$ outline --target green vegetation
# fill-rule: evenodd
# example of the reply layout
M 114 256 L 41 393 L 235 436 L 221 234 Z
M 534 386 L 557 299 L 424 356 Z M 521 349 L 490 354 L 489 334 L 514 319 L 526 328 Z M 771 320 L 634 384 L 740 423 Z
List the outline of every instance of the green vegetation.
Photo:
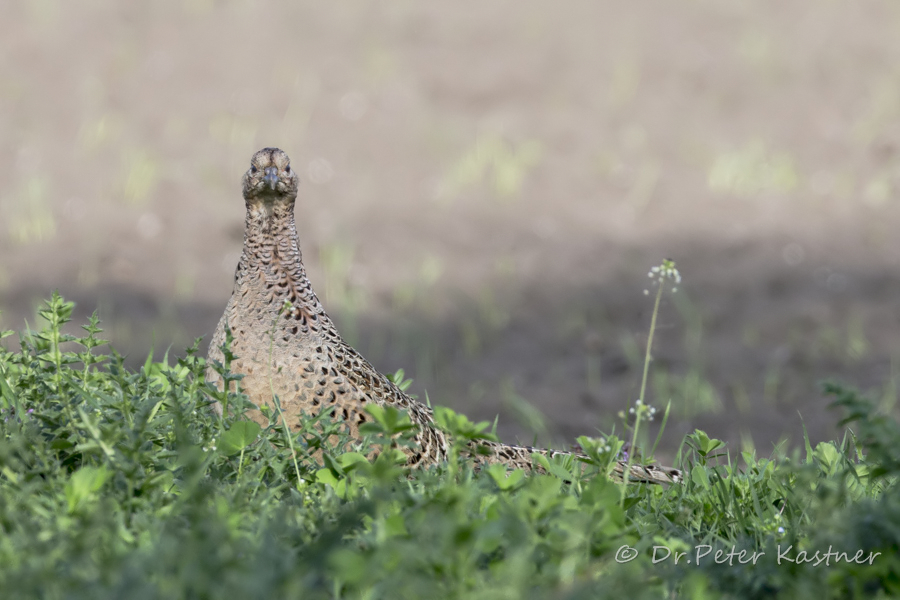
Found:
M 290 439 L 277 422 L 265 428 L 238 417 L 248 405 L 241 394 L 220 392 L 207 385 L 197 343 L 173 366 L 149 359 L 139 372 L 129 371 L 114 351 L 105 354 L 96 317 L 78 339 L 61 333 L 73 306 L 55 295 L 41 311 L 47 328 L 21 335 L 18 350 L 0 349 L 0 586 L 3 598 L 491 598 L 646 598 L 892 597 L 900 593 L 900 496 L 891 492 L 900 469 L 900 425 L 876 412 L 871 403 L 835 385 L 828 386 L 853 428 L 840 442 L 806 445 L 805 452 L 761 458 L 746 452 L 738 458 L 723 452 L 723 443 L 699 431 L 686 437 L 679 461 L 687 476 L 684 484 L 668 487 L 613 483 L 604 474 L 619 441 L 579 439 L 589 459 L 583 464 L 562 457 L 547 465 L 550 474 L 529 476 L 495 467 L 477 473 L 456 458 L 442 467 L 410 472 L 400 466 L 408 421 L 394 410 L 376 411 L 364 444 L 349 444 L 341 423 L 317 418 Z M 440 421 L 459 441 L 484 435 L 487 426 L 441 408 Z M 214 417 L 207 407 L 214 398 L 228 407 L 224 420 Z M 220 365 L 226 379 L 239 380 Z

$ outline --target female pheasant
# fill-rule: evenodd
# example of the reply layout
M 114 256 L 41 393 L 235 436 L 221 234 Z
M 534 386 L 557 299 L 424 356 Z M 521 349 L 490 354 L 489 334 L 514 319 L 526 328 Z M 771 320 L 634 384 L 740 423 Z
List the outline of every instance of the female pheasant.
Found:
M 363 409 L 370 403 L 405 410 L 415 426 L 415 449 L 407 449 L 409 466 L 428 465 L 446 460 L 449 449 L 448 436 L 434 424 L 432 409 L 409 397 L 342 339 L 312 288 L 304 268 L 294 218 L 294 208 L 299 182 L 286 153 L 276 148 L 264 148 L 253 155 L 250 168 L 243 177 L 243 194 L 246 206 L 243 251 L 236 270 L 234 288 L 208 350 L 209 362 L 225 360 L 221 348 L 226 341 L 226 326 L 233 334 L 231 371 L 243 374 L 241 389 L 257 406 L 273 405 L 273 393 L 278 396 L 288 425 L 296 429 L 302 411 L 311 416 L 330 408 L 350 426 L 351 434 L 359 438 L 359 425 L 372 417 Z M 480 463 L 496 463 L 533 470 L 532 452 L 551 456 L 568 453 L 480 441 L 470 446 L 472 459 Z M 681 479 L 679 470 L 654 466 L 631 465 L 630 480 L 670 484 Z M 222 378 L 210 367 L 206 378 L 221 388 Z M 258 411 L 252 411 L 250 417 L 264 425 L 267 419 Z M 621 476 L 626 465 L 619 463 L 615 471 Z

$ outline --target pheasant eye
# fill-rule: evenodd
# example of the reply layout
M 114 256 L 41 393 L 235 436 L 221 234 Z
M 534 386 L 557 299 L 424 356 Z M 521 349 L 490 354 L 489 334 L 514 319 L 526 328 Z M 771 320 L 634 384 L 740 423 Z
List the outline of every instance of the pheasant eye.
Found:
M 251 163 L 251 167 L 250 172 L 252 173 L 256 173 L 258 170 L 256 166 L 252 164 Z

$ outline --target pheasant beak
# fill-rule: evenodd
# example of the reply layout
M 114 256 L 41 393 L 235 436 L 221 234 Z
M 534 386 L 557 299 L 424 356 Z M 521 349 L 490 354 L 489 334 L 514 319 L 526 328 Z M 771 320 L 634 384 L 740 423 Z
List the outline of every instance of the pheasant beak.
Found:
M 271 190 L 275 191 L 279 179 L 278 174 L 277 167 L 269 167 L 265 169 L 265 175 L 263 179 L 268 185 Z

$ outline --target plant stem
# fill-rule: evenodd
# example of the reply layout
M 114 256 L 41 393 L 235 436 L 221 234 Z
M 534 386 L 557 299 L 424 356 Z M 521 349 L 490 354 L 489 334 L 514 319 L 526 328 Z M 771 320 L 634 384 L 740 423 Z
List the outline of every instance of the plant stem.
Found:
M 652 343 L 655 331 L 660 302 L 663 290 L 664 283 L 660 280 L 652 314 L 645 355 L 644 367 L 642 376 L 641 387 L 639 397 L 643 403 L 646 390 L 649 369 L 649 365 L 651 361 L 651 353 Z
M 635 421 L 625 469 L 623 475 L 623 483 L 627 485 L 631 467 L 633 462 L 639 429 L 642 418 L 642 414 L 641 409 L 643 409 L 650 362 L 652 345 L 662 293 L 663 292 L 664 282 L 660 279 L 652 313 L 650 328 L 647 341 L 643 371 L 640 390 L 639 399 L 641 403 L 635 410 Z M 621 500 L 624 501 L 624 486 Z

